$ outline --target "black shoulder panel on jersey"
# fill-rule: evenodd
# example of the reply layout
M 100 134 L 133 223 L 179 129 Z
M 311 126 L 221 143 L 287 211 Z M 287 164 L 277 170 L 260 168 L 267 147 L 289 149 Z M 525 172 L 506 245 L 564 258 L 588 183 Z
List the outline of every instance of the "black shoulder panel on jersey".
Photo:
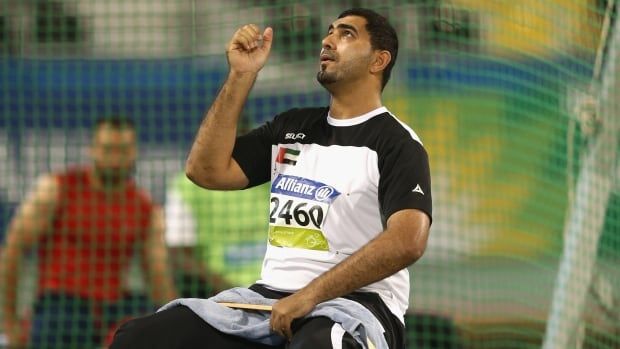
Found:
M 419 142 L 413 139 L 407 133 L 397 138 L 388 139 L 384 147 L 379 148 L 379 171 L 380 175 L 379 188 L 379 201 L 385 222 L 394 213 L 400 210 L 413 208 L 425 212 L 432 221 L 432 200 L 430 170 L 427 152 Z

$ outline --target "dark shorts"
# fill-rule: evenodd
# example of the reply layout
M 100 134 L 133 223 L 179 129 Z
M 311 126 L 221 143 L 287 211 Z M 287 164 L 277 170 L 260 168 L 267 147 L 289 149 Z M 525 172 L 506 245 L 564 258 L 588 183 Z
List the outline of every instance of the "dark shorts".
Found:
M 157 349 L 206 348 L 237 349 L 248 348 L 274 348 L 222 333 L 212 327 L 186 307 L 179 306 L 144 317 L 132 320 L 124 324 L 118 329 L 110 349 L 141 348 Z M 333 348 L 332 341 L 338 341 L 342 348 L 359 348 L 353 337 L 345 333 L 336 338 L 332 338 L 333 328 L 336 324 L 324 316 L 296 321 L 292 324 L 293 339 L 281 348 L 297 349 L 301 348 L 324 349 Z M 390 348 L 395 349 L 404 348 L 404 326 L 389 310 L 377 294 L 356 292 L 344 297 L 357 302 L 364 306 L 375 315 L 385 329 L 385 337 Z M 279 299 L 289 295 L 289 293 L 274 291 L 259 285 L 254 285 L 249 288 L 267 298 Z
M 42 294 L 36 299 L 33 310 L 30 328 L 30 347 L 40 349 L 63 349 L 78 348 L 82 349 L 101 348 L 105 338 L 109 331 L 118 326 L 119 322 L 152 311 L 153 307 L 145 297 L 128 295 L 127 297 L 116 302 L 109 302 L 95 301 L 82 297 L 64 294 L 57 292 L 47 292 Z

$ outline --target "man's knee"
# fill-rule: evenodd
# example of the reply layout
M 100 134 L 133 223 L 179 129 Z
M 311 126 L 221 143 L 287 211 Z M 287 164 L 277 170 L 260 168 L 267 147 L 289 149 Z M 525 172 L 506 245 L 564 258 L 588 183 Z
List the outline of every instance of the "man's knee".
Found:
M 334 348 L 353 349 L 359 349 L 361 347 L 350 334 L 344 331 L 341 325 L 327 318 L 321 317 L 317 317 L 309 320 L 300 325 L 300 327 L 294 334 L 288 347 L 290 349 L 330 349 Z
M 192 318 L 193 314 L 187 307 L 179 306 L 128 321 L 121 325 L 117 330 L 114 336 L 110 349 L 121 349 L 130 348 L 134 349 L 143 348 L 147 348 L 151 349 L 156 346 L 165 347 L 171 336 L 175 334 L 182 336 L 186 336 L 189 328 L 193 328 Z
M 235 338 L 230 339 L 210 326 L 188 308 L 184 306 L 177 306 L 140 318 L 132 320 L 122 325 L 116 332 L 110 349 L 146 349 L 163 348 L 167 349 L 196 348 L 206 343 L 215 348 L 246 348 L 245 342 L 234 347 L 231 343 L 240 340 Z
M 139 330 L 142 326 L 142 323 L 145 321 L 144 318 L 135 318 L 137 319 L 130 320 L 122 324 L 116 331 L 109 349 L 116 349 L 131 348 L 134 344 L 141 331 Z

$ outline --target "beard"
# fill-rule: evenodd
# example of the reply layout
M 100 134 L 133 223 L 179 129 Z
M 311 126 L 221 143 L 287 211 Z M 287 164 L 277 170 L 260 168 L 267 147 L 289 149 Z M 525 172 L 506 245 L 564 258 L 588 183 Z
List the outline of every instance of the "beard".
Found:
M 135 166 L 124 168 L 107 168 L 100 166 L 95 165 L 95 174 L 103 184 L 107 187 L 112 187 L 117 186 L 121 184 L 130 179 L 134 172 Z
M 368 65 L 370 62 L 370 56 L 359 56 L 361 57 L 356 57 L 347 61 L 341 61 L 339 60 L 331 62 L 339 64 L 330 71 L 327 70 L 327 66 L 321 68 L 316 76 L 317 81 L 324 87 L 329 90 L 330 87 L 334 87 L 334 84 L 340 81 L 353 81 L 361 77 L 366 70 Z
M 317 74 L 316 78 L 319 83 L 323 86 L 325 87 L 327 85 L 332 84 L 338 81 L 338 79 L 337 72 L 328 72 L 325 70 L 320 70 Z

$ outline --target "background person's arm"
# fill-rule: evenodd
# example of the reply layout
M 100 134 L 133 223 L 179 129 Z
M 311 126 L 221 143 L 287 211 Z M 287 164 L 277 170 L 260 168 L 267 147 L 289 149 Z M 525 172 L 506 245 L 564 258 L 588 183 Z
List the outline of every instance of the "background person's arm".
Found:
M 165 221 L 163 209 L 159 206 L 155 206 L 152 211 L 151 222 L 147 238 L 143 246 L 143 259 L 144 267 L 147 272 L 147 277 L 151 299 L 159 305 L 164 304 L 178 297 L 177 296 L 168 264 L 169 260 L 167 248 L 164 241 Z
M 185 279 L 181 281 L 190 285 L 179 286 L 184 289 L 178 292 L 183 292 L 182 297 L 196 297 L 200 298 L 212 296 L 220 292 L 235 287 L 226 280 L 225 276 L 213 271 L 207 266 L 203 260 L 203 256 L 195 246 L 178 246 L 170 248 L 170 256 L 175 273 L 180 273 Z M 202 283 L 194 290 L 190 288 L 197 282 Z
M 181 279 L 177 285 L 181 297 L 190 297 L 207 298 L 215 294 L 232 287 L 226 280 L 225 276 L 212 271 L 207 264 L 205 256 L 201 252 L 200 243 L 198 237 L 198 224 L 191 206 L 176 186 L 186 184 L 187 179 L 181 178 L 181 183 L 177 177 L 166 194 L 166 242 L 172 263 L 172 268 L 175 279 Z M 203 190 L 197 187 L 192 190 Z
M 199 247 L 198 234 L 198 225 L 191 208 L 176 188 L 171 188 L 166 195 L 165 217 L 166 223 L 165 238 L 169 251 L 175 278 L 181 278 L 181 284 L 179 290 L 181 297 L 190 297 L 206 298 L 216 293 L 232 287 L 226 280 L 225 276 L 214 272 L 209 269 Z M 202 190 L 198 187 L 193 190 Z
M 34 245 L 44 233 L 49 232 L 53 216 L 58 204 L 59 188 L 57 178 L 53 175 L 44 175 L 38 181 L 35 187 L 21 204 L 9 225 L 5 247 L 0 259 L 0 298 L 4 300 L 2 308 L 4 323 L 4 329 L 8 336 L 9 344 L 22 345 L 24 340 L 16 309 L 17 299 L 17 288 L 19 280 L 21 258 L 25 251 Z

